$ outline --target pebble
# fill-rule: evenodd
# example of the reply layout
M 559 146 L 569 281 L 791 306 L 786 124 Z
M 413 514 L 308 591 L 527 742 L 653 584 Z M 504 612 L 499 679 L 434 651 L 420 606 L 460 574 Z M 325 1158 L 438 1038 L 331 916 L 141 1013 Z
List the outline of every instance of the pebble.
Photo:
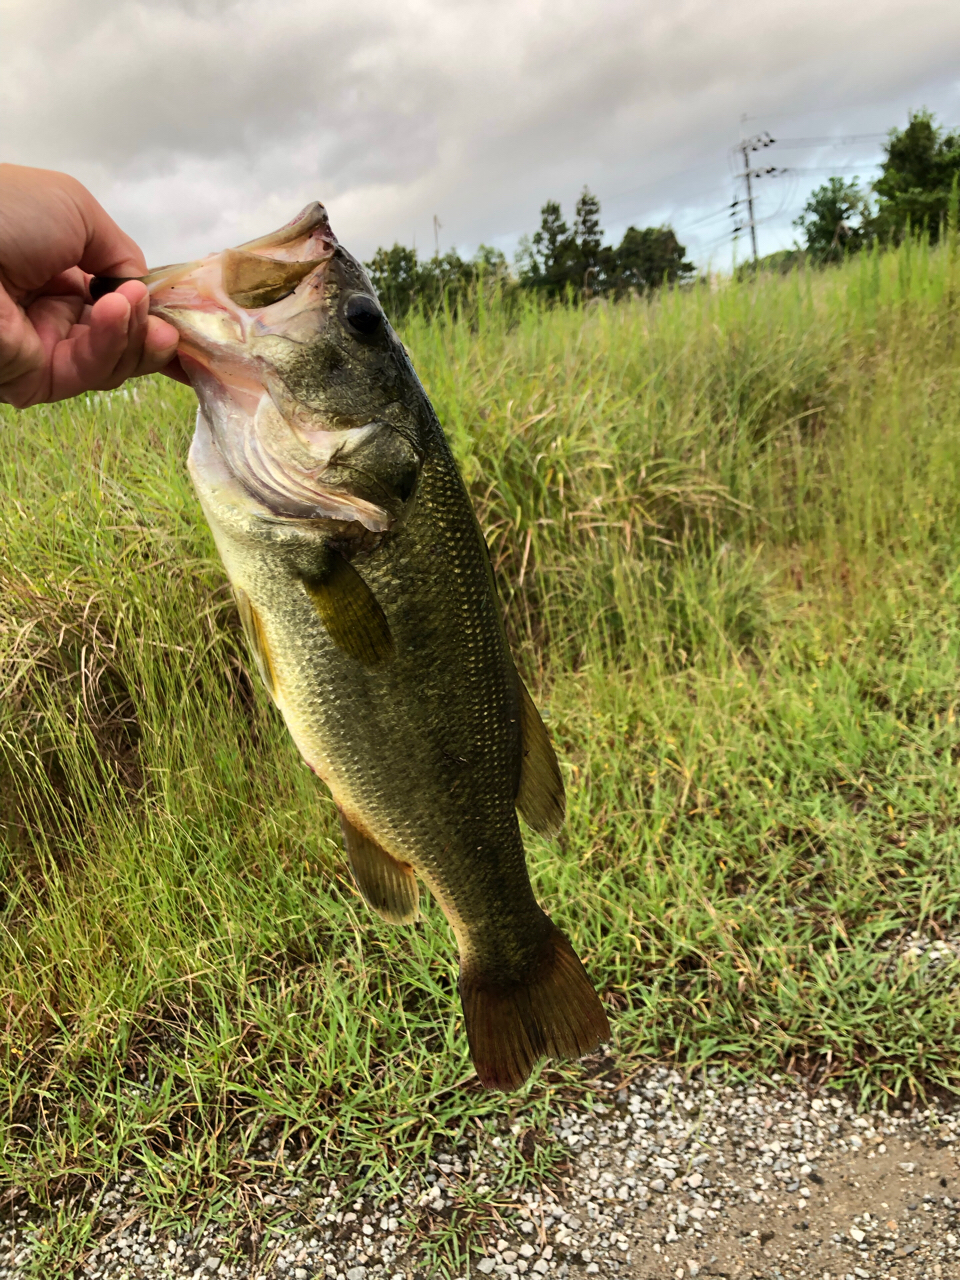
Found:
M 960 1111 L 945 1104 L 903 1111 L 857 1113 L 849 1101 L 835 1094 L 811 1094 L 787 1077 L 770 1084 L 725 1084 L 718 1072 L 689 1079 L 667 1066 L 653 1066 L 630 1079 L 554 1105 L 550 1133 L 537 1135 L 539 1147 L 552 1141 L 566 1162 L 563 1184 L 535 1179 L 497 1195 L 498 1216 L 470 1259 L 471 1275 L 571 1280 L 602 1274 L 620 1280 L 718 1275 L 795 1280 L 943 1280 L 960 1275 Z M 256 1264 L 231 1249 L 238 1223 L 208 1227 L 204 1232 L 153 1236 L 146 1220 L 130 1221 L 144 1204 L 132 1169 L 106 1190 L 102 1234 L 75 1269 L 76 1280 L 197 1280 L 207 1275 L 246 1280 L 424 1280 L 413 1228 L 428 1232 L 436 1214 L 475 1202 L 480 1187 L 498 1186 L 500 1167 L 513 1164 L 522 1126 L 505 1124 L 490 1144 L 437 1152 L 399 1196 L 390 1197 L 371 1184 L 363 1198 L 344 1201 L 326 1176 L 263 1180 L 261 1199 L 280 1220 L 267 1229 Z M 0 1226 L 0 1280 L 28 1280 L 42 1258 L 44 1219 L 16 1206 Z M 879 1204 L 866 1188 L 878 1169 L 900 1197 L 899 1205 Z M 436 1270 L 437 1280 L 465 1280 L 466 1262 L 460 1272 Z

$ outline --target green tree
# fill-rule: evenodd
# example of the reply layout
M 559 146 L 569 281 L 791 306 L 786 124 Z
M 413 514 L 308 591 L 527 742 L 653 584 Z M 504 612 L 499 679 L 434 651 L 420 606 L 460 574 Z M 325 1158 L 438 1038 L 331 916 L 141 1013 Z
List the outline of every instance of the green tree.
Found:
M 695 271 L 693 265 L 684 259 L 685 250 L 670 227 L 638 229 L 629 226 L 619 247 L 605 245 L 600 219 L 600 200 L 584 186 L 577 202 L 572 229 L 564 220 L 560 203 L 550 200 L 541 208 L 541 225 L 533 237 L 522 237 L 517 261 L 521 284 L 544 291 L 548 296 L 559 297 L 570 291 L 588 296 L 609 293 L 620 295 L 631 289 L 647 289 L 686 278 Z
M 492 278 L 506 280 L 509 276 L 509 266 L 504 252 L 497 248 L 484 244 L 480 244 L 471 261 L 473 267 L 477 275 L 488 279 Z
M 541 226 L 533 236 L 521 238 L 517 261 L 521 284 L 539 289 L 549 296 L 560 297 L 569 291 L 593 293 L 602 292 L 607 288 L 611 250 L 603 246 L 604 234 L 600 224 L 600 200 L 585 186 L 577 201 L 572 229 L 564 220 L 560 204 L 550 200 L 541 208 Z
M 454 248 L 441 255 L 436 255 L 421 266 L 422 291 L 425 304 L 435 309 L 445 301 L 455 307 L 477 278 L 477 271 L 474 263 L 463 260 Z
M 391 318 L 399 320 L 414 307 L 421 307 L 431 313 L 446 305 L 455 310 L 480 282 L 502 285 L 509 275 L 505 254 L 491 246 L 481 245 L 472 260 L 466 261 L 453 249 L 421 261 L 414 249 L 396 244 L 390 249 L 378 248 L 373 257 L 365 266 L 385 310 Z
M 521 283 L 540 290 L 551 296 L 561 296 L 570 286 L 577 287 L 577 276 L 580 257 L 575 237 L 563 218 L 560 203 L 548 200 L 541 209 L 541 225 L 532 237 L 524 237 L 521 241 L 517 262 Z
M 422 272 L 415 250 L 396 243 L 391 249 L 378 248 L 372 260 L 364 264 L 380 300 L 388 315 L 395 318 L 403 316 L 422 295 Z
M 911 114 L 905 130 L 892 129 L 887 142 L 881 175 L 872 186 L 879 200 L 872 230 L 882 239 L 895 242 L 901 238 L 908 226 L 928 233 L 933 240 L 937 240 L 947 216 L 951 188 L 960 171 L 960 133 L 946 134 L 929 111 L 923 110 Z
M 605 291 L 608 285 L 611 265 L 611 250 L 604 248 L 602 243 L 604 234 L 600 226 L 600 201 L 585 185 L 576 205 L 573 233 L 573 240 L 577 250 L 577 257 L 569 263 L 570 273 L 579 276 L 579 280 L 570 280 L 576 286 L 578 282 L 587 296 Z
M 869 232 L 870 205 L 866 194 L 861 190 L 858 178 L 850 182 L 835 176 L 811 193 L 803 212 L 792 224 L 804 232 L 806 249 L 814 262 L 819 264 L 842 259 L 844 253 L 857 250 L 866 242 Z
M 622 294 L 632 289 L 643 291 L 688 278 L 695 270 L 693 264 L 685 260 L 685 247 L 680 244 L 673 229 L 667 226 L 640 229 L 629 225 L 620 244 L 613 252 L 610 284 L 616 294 Z

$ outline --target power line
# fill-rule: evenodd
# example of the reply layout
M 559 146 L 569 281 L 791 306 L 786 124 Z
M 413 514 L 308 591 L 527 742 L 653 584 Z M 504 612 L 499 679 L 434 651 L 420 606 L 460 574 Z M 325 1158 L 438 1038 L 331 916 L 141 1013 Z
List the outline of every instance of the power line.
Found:
M 754 261 L 758 261 L 757 227 L 769 221 L 775 221 L 795 199 L 796 182 L 790 184 L 791 190 L 782 199 L 776 213 L 762 217 L 756 217 L 754 183 L 764 177 L 796 177 L 803 173 L 858 174 L 883 165 L 884 160 L 864 160 L 855 164 L 831 165 L 751 166 L 751 154 L 773 145 L 796 150 L 848 146 L 890 138 L 890 131 L 855 134 L 774 139 L 767 130 L 749 138 L 745 138 L 729 152 L 732 164 L 742 160 L 742 167 L 733 170 L 734 181 L 745 183 L 746 197 L 737 195 L 728 208 L 734 223 L 732 230 L 734 244 L 742 232 L 749 227 Z M 686 225 L 692 227 L 718 216 L 722 211 L 718 210 Z M 726 238 L 727 233 L 706 243 L 708 250 Z M 948 133 L 960 132 L 960 127 L 940 126 Z M 741 124 L 758 117 L 742 115 Z M 745 220 L 739 208 L 745 204 L 747 216 Z M 782 113 L 782 115 L 798 115 L 807 113 Z
M 762 116 L 745 115 L 741 117 L 743 121 L 774 118 L 779 119 L 796 119 L 810 115 L 819 114 L 830 114 L 835 117 L 842 112 L 848 113 L 878 106 L 889 108 L 889 98 L 880 98 L 858 103 L 848 104 L 844 106 L 827 106 L 820 108 L 806 108 L 802 110 L 791 112 L 767 112 Z
M 684 228 L 690 228 L 711 220 L 715 218 L 727 215 L 733 206 L 729 204 L 710 213 L 704 215 L 692 221 L 683 223 Z
M 659 177 L 656 181 L 662 183 L 695 171 L 708 167 L 708 161 L 703 162 L 681 169 Z M 637 192 L 649 190 L 650 184 L 646 183 L 636 187 L 609 194 L 604 197 L 605 202 L 617 199 L 623 196 L 636 194 Z
M 868 133 L 854 135 L 779 139 L 775 140 L 778 146 L 789 149 L 796 149 L 817 147 L 850 145 L 864 141 L 870 141 L 888 137 L 888 133 Z
M 758 253 L 756 229 L 759 224 L 770 219 L 758 219 L 755 213 L 753 183 L 764 177 L 777 177 L 807 173 L 828 172 L 832 174 L 861 172 L 877 166 L 882 162 L 874 160 L 851 165 L 804 165 L 751 167 L 750 154 L 774 145 L 795 150 L 855 145 L 888 137 L 888 133 L 871 133 L 813 137 L 775 139 L 767 130 L 744 140 L 733 150 L 742 156 L 742 169 L 734 175 L 736 180 L 745 182 L 747 215 L 745 222 L 738 214 L 739 199 L 735 198 L 731 206 L 731 216 L 736 219 L 733 229 L 734 243 L 742 231 L 749 227 L 754 261 L 758 261 Z M 784 199 L 778 214 L 782 211 L 786 203 Z M 745 114 L 741 119 L 744 124 L 748 118 Z
M 813 166 L 792 166 L 786 167 L 779 172 L 785 173 L 820 172 L 840 173 L 845 172 L 855 172 L 880 165 L 881 161 L 867 161 L 862 164 L 856 165 L 834 166 L 829 165 Z
M 886 138 L 888 133 L 868 133 L 864 134 L 800 138 L 772 139 L 769 134 L 760 135 L 761 139 L 770 139 L 764 145 L 775 145 L 789 149 L 801 149 L 806 147 L 852 145 L 859 142 Z M 605 195 L 604 200 L 605 206 L 623 197 L 649 190 L 649 183 Z M 703 161 L 660 177 L 657 182 L 666 182 L 708 166 L 708 161 Z M 712 213 L 704 215 L 693 222 L 683 224 L 687 227 L 695 226 L 714 217 L 723 216 L 731 206 L 725 206 Z M 751 170 L 751 178 L 755 180 L 762 176 L 774 176 L 774 168 Z M 807 171 L 796 166 L 789 166 L 792 173 Z M 776 174 L 783 173 L 786 169 L 777 169 Z M 734 175 L 743 178 L 744 173 Z M 876 162 L 863 162 L 871 164 Z

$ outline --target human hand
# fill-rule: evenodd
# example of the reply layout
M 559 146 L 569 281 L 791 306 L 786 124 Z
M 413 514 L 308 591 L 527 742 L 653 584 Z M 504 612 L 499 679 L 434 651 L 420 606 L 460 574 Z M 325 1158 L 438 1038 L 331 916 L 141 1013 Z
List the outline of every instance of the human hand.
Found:
M 171 376 L 182 378 L 175 357 L 178 335 L 171 324 L 148 314 L 148 290 L 135 279 L 91 305 L 88 283 L 90 275 L 135 276 L 147 272 L 141 249 L 110 218 L 91 194 L 74 178 L 52 171 L 0 164 L 0 399 L 19 408 L 66 398 L 88 391 L 116 388 L 128 378 L 167 369 Z

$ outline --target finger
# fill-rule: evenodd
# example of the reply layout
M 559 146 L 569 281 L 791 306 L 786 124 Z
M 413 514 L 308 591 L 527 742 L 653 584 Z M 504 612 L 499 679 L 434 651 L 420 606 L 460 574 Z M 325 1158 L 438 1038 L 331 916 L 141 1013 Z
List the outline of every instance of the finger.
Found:
M 178 357 L 174 358 L 159 371 L 165 376 L 188 386 L 193 385 L 184 370 Z
M 127 349 L 132 307 L 127 297 L 118 293 L 102 298 L 90 311 L 90 322 L 76 336 L 64 339 L 55 346 L 50 355 L 49 395 L 45 399 L 60 400 L 86 391 L 112 389 L 124 379 L 117 377 L 117 368 Z
M 4 289 L 0 288 L 0 398 L 10 403 L 19 404 L 19 392 L 14 384 L 20 379 L 41 367 L 44 361 L 44 354 L 39 338 L 23 311 L 7 293 Z
M 2 398 L 21 407 L 38 402 L 59 400 L 88 391 L 113 389 L 128 377 L 156 372 L 169 363 L 176 351 L 178 332 L 165 321 L 148 315 L 149 299 L 145 285 L 134 280 L 90 307 L 79 297 L 38 297 L 25 314 L 11 303 L 11 322 L 21 319 L 18 353 L 3 362 Z
M 26 319 L 32 326 L 40 339 L 44 351 L 49 353 L 58 342 L 69 335 L 71 328 L 80 321 L 84 308 L 83 298 L 75 296 L 61 296 L 40 297 L 26 309 Z
M 174 326 L 156 316 L 149 316 L 147 323 L 147 332 L 145 340 L 141 365 L 136 372 L 136 376 L 156 372 L 166 372 L 170 364 L 179 366 L 179 362 L 174 359 L 179 341 L 179 334 Z
M 51 399 L 60 399 L 85 391 L 114 389 L 128 378 L 158 372 L 167 365 L 175 354 L 179 336 L 175 328 L 158 317 L 149 317 L 149 291 L 139 282 L 131 282 L 101 299 L 90 309 L 89 324 L 71 338 L 59 344 L 52 358 Z
M 13 404 L 21 405 L 41 399 L 48 384 L 50 356 L 56 345 L 71 333 L 83 309 L 82 299 L 75 297 L 54 297 L 38 299 L 26 312 L 0 291 L 2 302 L 0 354 L 0 383 L 2 387 L 2 398 Z
M 60 272 L 44 283 L 41 287 L 20 299 L 21 305 L 28 306 L 38 297 L 47 296 L 77 296 L 86 300 L 89 296 L 89 292 L 86 275 L 78 268 L 72 268 L 66 271 Z
M 49 391 L 51 354 L 61 342 L 76 330 L 76 322 L 83 309 L 83 299 L 58 297 L 41 298 L 26 311 L 0 290 L 0 399 L 20 407 L 45 399 Z
M 132 308 L 127 328 L 126 345 L 115 365 L 111 376 L 113 385 L 118 385 L 127 378 L 153 372 L 169 361 L 175 350 L 178 336 L 172 326 L 161 321 L 162 328 L 151 327 L 149 320 L 149 293 L 141 282 L 129 282 L 116 292 L 126 298 Z M 159 355 L 153 350 L 152 341 L 159 338 L 161 349 Z

